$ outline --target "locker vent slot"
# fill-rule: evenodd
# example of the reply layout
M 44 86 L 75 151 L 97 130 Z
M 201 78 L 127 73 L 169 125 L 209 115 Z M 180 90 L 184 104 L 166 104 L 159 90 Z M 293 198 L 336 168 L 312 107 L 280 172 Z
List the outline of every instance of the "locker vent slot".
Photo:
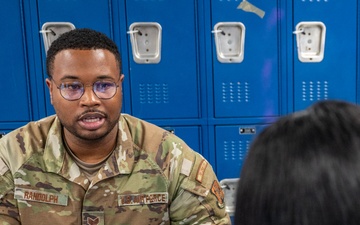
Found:
M 328 99 L 328 95 L 329 87 L 328 81 L 302 81 L 302 101 L 307 102 L 305 101 L 309 101 L 314 102 L 312 101 L 326 100 Z
M 300 0 L 304 3 L 308 2 L 311 3 L 321 3 L 322 2 L 327 3 L 330 1 L 328 0 Z
M 149 83 L 145 84 L 139 84 L 139 89 L 140 103 L 143 104 L 168 104 L 169 102 L 169 89 L 168 84 L 164 83 L 159 84 L 161 83 L 152 84 Z
M 224 158 L 222 158 L 226 161 L 233 161 L 237 162 L 242 161 L 244 160 L 250 145 L 250 141 L 248 140 L 246 141 L 224 141 L 223 144 L 224 154 Z
M 222 85 L 222 101 L 225 103 L 241 103 L 246 102 L 244 103 L 250 102 L 250 86 L 249 82 L 223 82 Z

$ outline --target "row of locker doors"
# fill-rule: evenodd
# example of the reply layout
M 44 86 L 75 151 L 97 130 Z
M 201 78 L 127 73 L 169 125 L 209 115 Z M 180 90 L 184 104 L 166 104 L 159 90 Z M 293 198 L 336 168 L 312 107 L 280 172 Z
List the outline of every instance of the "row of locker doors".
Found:
M 66 27 L 69 23 L 77 28 L 88 27 L 106 33 L 119 45 L 122 56 L 125 78 L 123 111 L 172 130 L 205 156 L 214 166 L 220 179 L 239 176 L 240 167 L 253 137 L 264 127 L 280 116 L 290 112 L 300 110 L 318 100 L 334 98 L 357 102 L 358 64 L 357 36 L 359 31 L 357 0 L 347 0 L 347 11 L 338 11 L 344 3 L 334 0 L 248 0 L 188 0 L 184 1 L 160 0 L 85 0 L 62 1 L 56 0 L 6 1 L 0 9 L 1 21 L 9 21 L 0 25 L 5 34 L 0 37 L 2 50 L 0 54 L 2 73 L 0 77 L 0 88 L 6 95 L 0 101 L 7 113 L 0 114 L 0 132 L 8 132 L 28 122 L 54 113 L 45 85 L 46 40 L 51 41 L 51 29 L 68 29 L 63 27 L 52 27 L 53 21 Z

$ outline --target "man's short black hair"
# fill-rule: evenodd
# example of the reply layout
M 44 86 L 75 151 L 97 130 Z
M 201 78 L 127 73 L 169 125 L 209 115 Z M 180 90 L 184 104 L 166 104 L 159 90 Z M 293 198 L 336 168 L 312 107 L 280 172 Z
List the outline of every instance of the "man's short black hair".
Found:
M 60 51 L 68 49 L 86 50 L 95 49 L 105 49 L 113 53 L 115 57 L 120 70 L 121 68 L 121 59 L 119 51 L 117 45 L 108 37 L 104 34 L 100 32 L 91 29 L 85 28 L 75 29 L 70 31 L 63 34 L 51 44 L 47 52 L 46 67 L 47 73 L 49 77 L 52 77 L 53 67 L 55 57 Z

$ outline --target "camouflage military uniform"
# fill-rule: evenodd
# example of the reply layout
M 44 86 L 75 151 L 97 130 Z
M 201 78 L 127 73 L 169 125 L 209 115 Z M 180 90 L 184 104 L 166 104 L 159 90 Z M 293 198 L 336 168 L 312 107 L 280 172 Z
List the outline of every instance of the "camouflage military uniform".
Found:
M 174 135 L 164 130 L 146 122 L 125 114 L 120 117 L 117 147 L 91 182 L 84 175 L 65 149 L 61 134 L 61 126 L 57 116 L 52 116 L 29 124 L 12 132 L 0 139 L 0 224 L 54 224 L 79 224 L 106 224 L 110 225 L 127 224 L 230 224 L 229 217 L 225 211 L 222 191 L 211 167 L 204 158 L 192 150 L 181 140 Z

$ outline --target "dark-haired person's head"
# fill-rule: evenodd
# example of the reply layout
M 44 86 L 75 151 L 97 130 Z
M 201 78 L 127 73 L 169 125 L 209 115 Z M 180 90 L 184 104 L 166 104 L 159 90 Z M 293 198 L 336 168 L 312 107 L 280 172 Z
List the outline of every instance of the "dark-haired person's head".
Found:
M 342 101 L 328 101 L 317 102 L 307 109 L 281 118 L 261 132 L 251 145 L 248 155 L 241 173 L 238 188 L 235 218 L 235 224 L 240 225 L 351 225 L 360 224 L 360 106 Z
M 117 46 L 114 41 L 112 41 L 109 37 L 102 33 L 91 29 L 85 28 L 75 29 L 70 31 L 63 34 L 51 44 L 47 52 L 46 67 L 47 73 L 49 77 L 52 77 L 53 70 L 53 66 L 56 55 L 63 50 L 73 49 L 76 50 L 91 50 L 102 49 L 110 51 L 114 55 L 120 69 L 121 69 L 121 59 L 119 51 Z

